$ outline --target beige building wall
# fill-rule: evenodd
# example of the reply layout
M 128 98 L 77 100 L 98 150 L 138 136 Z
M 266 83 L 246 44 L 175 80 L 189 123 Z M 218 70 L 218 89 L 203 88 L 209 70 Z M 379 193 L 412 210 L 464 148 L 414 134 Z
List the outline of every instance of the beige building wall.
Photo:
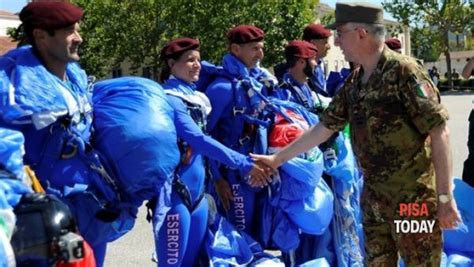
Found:
M 455 51 L 450 53 L 451 61 L 451 68 L 460 74 L 466 64 L 468 59 L 474 56 L 474 50 L 471 50 L 467 51 Z M 423 67 L 427 70 L 431 69 L 434 65 L 438 69 L 438 73 L 441 75 L 441 79 L 446 77 L 444 76 L 447 71 L 446 59 L 444 55 L 445 54 L 440 54 L 440 55 L 439 59 L 435 62 L 426 62 Z
M 0 10 L 0 36 L 7 36 L 7 29 L 10 28 L 17 28 L 21 23 L 17 15 L 14 14 L 9 12 Z
M 0 10 L 0 55 L 2 55 L 15 48 L 18 45 L 8 36 L 7 35 L 7 29 L 10 28 L 17 28 L 20 24 L 21 23 L 17 15 L 14 14 L 6 11 Z
M 335 71 L 337 72 L 341 70 L 343 68 L 349 68 L 349 64 L 346 60 L 345 62 L 344 56 L 340 48 L 335 46 L 334 41 L 334 37 L 335 33 L 333 30 L 333 35 L 329 37 L 329 42 L 331 46 L 331 47 L 323 61 L 325 65 L 326 75 L 328 75 L 331 71 Z

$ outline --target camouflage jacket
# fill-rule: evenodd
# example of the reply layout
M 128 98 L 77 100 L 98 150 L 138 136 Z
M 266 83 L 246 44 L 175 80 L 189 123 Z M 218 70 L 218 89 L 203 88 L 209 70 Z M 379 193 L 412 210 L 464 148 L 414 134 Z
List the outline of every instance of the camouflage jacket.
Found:
M 388 192 L 392 192 L 394 187 L 400 190 L 407 189 L 414 189 L 421 184 L 434 188 L 434 170 L 431 160 L 431 149 L 428 132 L 448 119 L 448 112 L 440 103 L 440 97 L 439 92 L 420 65 L 412 58 L 393 52 L 385 48 L 378 63 L 376 68 L 366 84 L 361 83 L 363 70 L 359 69 L 354 71 L 348 78 L 340 93 L 335 96 L 329 106 L 321 116 L 321 122 L 328 128 L 334 130 L 341 130 L 347 122 L 351 125 L 351 137 L 354 150 L 364 174 L 367 186 Z

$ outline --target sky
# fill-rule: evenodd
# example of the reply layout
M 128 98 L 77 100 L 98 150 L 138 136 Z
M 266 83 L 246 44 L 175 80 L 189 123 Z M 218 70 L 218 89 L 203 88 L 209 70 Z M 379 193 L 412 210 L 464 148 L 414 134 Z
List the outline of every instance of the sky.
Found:
M 20 12 L 23 6 L 26 5 L 26 0 L 0 0 L 0 10 L 5 10 L 14 13 Z M 335 3 L 338 2 L 358 2 L 365 1 L 363 0 L 345 0 L 341 1 L 333 0 L 320 0 L 321 3 L 327 4 L 332 7 L 335 8 Z M 366 1 L 364 2 L 369 2 L 373 4 L 381 5 L 382 1 L 383 0 L 365 0 Z M 384 12 L 384 16 L 385 18 L 390 20 L 394 20 L 392 16 L 386 12 Z
M 17 13 L 21 11 L 21 9 L 25 6 L 27 1 L 25 0 L 0 0 L 0 10 L 8 11 L 13 13 Z

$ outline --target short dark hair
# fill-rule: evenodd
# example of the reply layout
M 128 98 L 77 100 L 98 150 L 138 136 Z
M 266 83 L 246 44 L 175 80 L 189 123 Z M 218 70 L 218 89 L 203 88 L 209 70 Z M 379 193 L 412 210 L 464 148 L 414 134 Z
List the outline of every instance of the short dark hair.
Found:
M 298 57 L 293 56 L 289 55 L 287 55 L 285 56 L 287 67 L 290 68 L 294 67 L 300 58 Z
M 20 24 L 20 25 L 16 30 L 12 36 L 14 40 L 18 42 L 18 47 L 25 45 L 30 45 L 34 48 L 36 48 L 36 43 L 34 39 L 33 32 L 34 28 L 23 24 Z M 41 29 L 47 32 L 49 36 L 53 37 L 55 34 L 55 30 L 51 29 Z
M 170 77 L 171 73 L 171 69 L 168 63 L 168 61 L 172 59 L 175 60 L 179 60 L 179 59 L 184 53 L 188 51 L 188 50 L 173 54 L 166 58 L 162 58 L 162 64 L 160 73 L 159 78 L 159 82 L 163 83 L 164 82 Z

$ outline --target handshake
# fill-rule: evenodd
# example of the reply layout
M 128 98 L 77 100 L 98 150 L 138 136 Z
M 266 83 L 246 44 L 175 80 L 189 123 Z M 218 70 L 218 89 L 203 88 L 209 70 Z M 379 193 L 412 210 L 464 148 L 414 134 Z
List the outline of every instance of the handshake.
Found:
M 276 170 L 264 163 L 260 161 L 255 161 L 255 158 L 253 167 L 247 176 L 247 182 L 250 186 L 255 187 L 260 187 L 262 188 L 272 182 L 272 176 Z
M 262 188 L 266 186 L 272 182 L 272 175 L 274 174 L 281 163 L 276 160 L 275 155 L 260 155 L 250 154 L 254 162 L 253 168 L 251 170 L 247 175 L 248 178 L 247 183 L 252 187 L 258 187 Z M 222 203 L 225 210 L 229 210 L 230 204 L 233 200 L 232 191 L 228 182 L 224 179 L 219 179 L 215 181 L 215 188 L 218 195 Z
M 254 165 L 252 169 L 248 174 L 249 178 L 248 180 L 248 184 L 253 187 L 263 187 L 267 185 L 272 182 L 272 176 L 277 170 L 277 168 L 284 162 L 279 162 L 275 154 L 271 155 L 259 155 L 250 153 L 250 155 L 254 161 Z

